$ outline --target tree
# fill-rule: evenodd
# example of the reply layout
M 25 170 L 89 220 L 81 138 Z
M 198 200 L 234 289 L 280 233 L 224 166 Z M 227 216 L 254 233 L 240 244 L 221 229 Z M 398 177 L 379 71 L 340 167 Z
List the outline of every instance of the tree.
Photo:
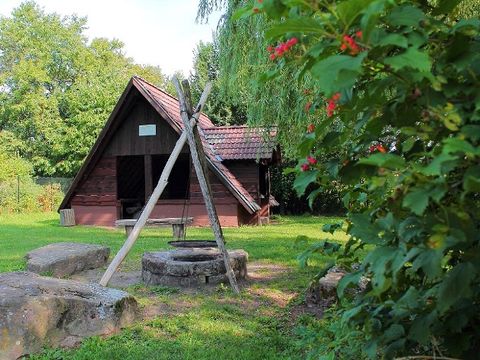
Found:
M 165 83 L 165 77 L 158 68 L 138 66 L 123 54 L 123 45 L 119 40 L 93 39 L 89 45 L 84 32 L 87 22 L 86 18 L 71 16 L 63 18 L 56 14 L 47 14 L 32 1 L 26 1 L 14 10 L 11 16 L 0 19 L 0 130 L 7 130 L 13 133 L 23 144 L 20 155 L 33 163 L 35 174 L 71 176 L 75 174 L 92 145 L 102 126 L 130 77 L 135 74 L 141 75 L 152 82 L 161 85 Z
M 219 73 L 218 50 L 215 43 L 208 43 L 200 42 L 194 51 L 194 59 L 193 70 L 189 78 L 191 84 L 193 97 L 198 100 L 207 82 L 212 82 L 213 87 L 209 101 L 205 108 L 205 111 L 216 125 L 233 125 L 244 124 L 246 120 L 245 108 L 242 105 L 224 98 L 224 94 L 219 87 Z

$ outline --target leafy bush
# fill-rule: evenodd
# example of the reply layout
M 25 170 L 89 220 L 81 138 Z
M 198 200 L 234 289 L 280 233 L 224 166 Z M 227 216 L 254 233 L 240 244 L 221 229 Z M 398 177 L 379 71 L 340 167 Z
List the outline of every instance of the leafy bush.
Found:
M 342 318 L 353 329 L 360 329 L 369 339 L 365 350 L 369 356 L 390 358 L 429 346 L 457 357 L 475 358 L 480 347 L 480 267 L 480 232 L 478 219 L 480 214 L 480 98 L 478 90 L 480 74 L 480 21 L 477 16 L 466 20 L 455 19 L 451 12 L 460 1 L 441 0 L 435 3 L 411 0 L 350 0 L 315 3 L 266 0 L 238 11 L 236 17 L 267 15 L 273 24 L 264 34 L 275 43 L 264 54 L 272 59 L 272 69 L 262 77 L 267 81 L 282 75 L 285 68 L 296 70 L 299 78 L 308 73 L 315 81 L 314 89 L 308 89 L 309 110 L 315 111 L 319 119 L 316 127 L 310 125 L 298 149 L 301 159 L 297 166 L 296 190 L 302 195 L 312 183 L 320 187 L 335 182 L 347 185 L 342 199 L 348 211 L 347 229 L 350 239 L 339 259 L 346 266 L 358 259 L 357 251 L 366 247 L 372 250 L 362 261 L 360 269 L 340 282 L 339 294 L 363 275 L 372 278 L 368 290 Z M 311 200 L 318 194 L 310 193 Z

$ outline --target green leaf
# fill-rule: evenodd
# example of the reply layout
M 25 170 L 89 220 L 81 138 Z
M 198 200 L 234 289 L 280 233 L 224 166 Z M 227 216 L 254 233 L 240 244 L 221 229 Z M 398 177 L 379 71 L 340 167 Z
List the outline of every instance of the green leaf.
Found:
M 480 165 L 476 165 L 469 168 L 467 170 L 464 175 L 463 180 L 463 187 L 465 192 L 480 193 Z
M 429 194 L 425 189 L 421 188 L 414 188 L 414 190 L 410 191 L 404 198 L 402 203 L 403 207 L 409 208 L 411 210 L 417 215 L 422 215 L 427 207 L 429 202 Z
M 445 140 L 444 139 L 443 153 L 448 154 L 459 152 L 461 152 L 467 155 L 473 156 L 479 154 L 479 150 L 474 148 L 470 143 L 462 139 L 456 137 L 454 138 L 449 138 Z
M 432 280 L 440 276 L 442 272 L 441 262 L 443 257 L 442 251 L 438 250 L 430 249 L 421 251 L 418 256 L 414 260 L 412 266 L 412 271 L 417 271 L 418 269 L 422 269 L 428 279 Z
M 375 0 L 348 0 L 340 3 L 337 7 L 337 13 L 340 19 L 347 28 L 348 28 L 350 24 L 354 22 L 358 16 L 362 13 L 369 4 Z
M 315 182 L 320 171 L 316 170 L 311 170 L 309 171 L 305 171 L 298 174 L 294 182 L 293 186 L 299 196 L 303 195 L 304 194 L 306 189 L 310 184 Z
M 353 214 L 349 217 L 352 223 L 352 226 L 350 230 L 350 234 L 366 243 L 375 244 L 379 242 L 379 235 L 380 229 L 375 225 L 371 223 L 370 216 L 366 214 Z
M 384 63 L 391 66 L 395 70 L 400 70 L 407 67 L 418 70 L 422 72 L 429 72 L 431 68 L 431 62 L 429 57 L 427 53 L 418 50 L 413 48 L 409 48 L 403 53 L 399 55 L 387 58 L 384 61 Z
M 318 195 L 323 192 L 323 188 L 318 188 L 310 193 L 307 198 L 309 207 L 312 209 L 313 209 L 313 204 Z
M 367 54 L 364 52 L 355 57 L 344 55 L 337 55 L 331 56 L 316 63 L 311 70 L 313 77 L 317 79 L 319 88 L 328 96 L 336 92 L 350 87 L 355 84 L 357 76 L 361 73 L 362 63 L 363 60 Z
M 376 44 L 376 45 L 381 46 L 393 45 L 399 47 L 406 48 L 408 47 L 408 43 L 407 38 L 399 34 L 389 34 L 384 37 L 381 38 Z
M 271 17 L 276 19 L 280 19 L 285 13 L 287 9 L 286 7 L 281 0 L 264 0 L 262 4 L 263 8 L 267 14 Z
M 310 33 L 323 34 L 326 32 L 320 22 L 313 18 L 302 17 L 301 19 L 289 19 L 279 24 L 274 25 L 265 31 L 265 35 L 266 39 L 276 38 L 290 32 L 298 32 L 306 34 Z
M 441 314 L 447 311 L 452 306 L 462 299 L 467 298 L 472 294 L 470 283 L 477 277 L 474 265 L 468 262 L 460 263 L 447 273 L 442 283 L 440 283 L 438 294 L 438 300 L 437 307 Z
M 393 154 L 385 153 L 376 153 L 366 158 L 363 158 L 359 160 L 358 164 L 369 165 L 386 168 L 393 169 L 397 169 L 405 167 L 405 160 L 401 157 L 397 155 Z
M 416 217 L 411 216 L 407 218 L 399 224 L 398 233 L 403 242 L 407 242 L 421 235 L 423 231 L 423 226 L 421 221 Z
M 434 158 L 425 168 L 421 169 L 421 172 L 426 175 L 440 175 L 444 174 L 444 165 L 449 164 L 457 160 L 457 157 L 449 154 L 446 154 L 442 153 Z
M 394 8 L 391 12 L 387 18 L 390 24 L 396 26 L 414 26 L 412 27 L 418 26 L 419 22 L 425 19 L 425 14 L 419 9 L 409 5 L 404 6 L 399 6 Z
M 383 336 L 386 342 L 390 342 L 404 336 L 405 335 L 405 331 L 403 326 L 399 324 L 393 324 L 384 332 Z
M 342 228 L 343 223 L 339 222 L 341 223 L 336 223 L 324 224 L 322 228 L 323 233 L 324 232 L 328 232 L 332 234 L 337 230 Z
M 410 329 L 408 336 L 408 338 L 412 340 L 421 344 L 426 345 L 431 342 L 431 333 L 430 328 L 432 324 L 437 320 L 437 316 L 436 311 L 434 311 L 424 316 L 417 315 L 414 320 Z
M 344 294 L 345 289 L 349 287 L 351 285 L 355 285 L 359 282 L 362 275 L 361 271 L 351 273 L 347 274 L 341 278 L 338 284 L 337 290 L 337 294 L 339 298 L 342 298 Z

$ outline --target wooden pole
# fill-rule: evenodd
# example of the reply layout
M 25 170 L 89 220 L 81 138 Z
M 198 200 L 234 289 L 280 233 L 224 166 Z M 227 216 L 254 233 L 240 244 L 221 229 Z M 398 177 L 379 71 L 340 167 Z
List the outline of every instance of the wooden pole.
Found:
M 131 232 L 128 236 L 124 244 L 110 264 L 99 282 L 101 286 L 106 286 L 118 267 L 127 255 L 133 246 L 142 230 L 162 193 L 168 183 L 168 179 L 172 169 L 178 157 L 186 142 L 187 138 L 186 132 L 183 131 L 174 148 L 163 170 L 159 180 L 153 192 Z M 187 122 L 190 127 L 195 125 L 199 117 L 203 107 L 211 90 L 211 84 L 207 84 L 203 92 L 194 114 Z
M 235 293 L 239 294 L 239 289 L 236 278 L 230 263 L 228 252 L 225 247 L 224 238 L 222 230 L 219 221 L 215 206 L 214 206 L 209 184 L 208 175 L 208 168 L 203 167 L 199 152 L 205 157 L 202 144 L 197 145 L 193 129 L 189 119 L 188 109 L 191 108 L 191 99 L 185 96 L 184 92 L 177 78 L 174 77 L 173 82 L 177 90 L 180 106 L 180 110 L 186 133 L 192 159 L 201 190 L 217 245 L 223 256 L 227 276 Z M 187 94 L 189 93 L 188 81 L 186 84 Z

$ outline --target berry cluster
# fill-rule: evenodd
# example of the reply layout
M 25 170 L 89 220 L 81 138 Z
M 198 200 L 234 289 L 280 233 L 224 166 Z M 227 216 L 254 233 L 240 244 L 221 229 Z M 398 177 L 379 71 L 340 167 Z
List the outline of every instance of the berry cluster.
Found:
M 281 57 L 287 52 L 295 45 L 298 43 L 298 39 L 294 37 L 283 43 L 281 43 L 277 46 L 275 48 L 272 46 L 268 46 L 266 50 L 270 53 L 270 57 L 269 55 L 270 60 L 274 60 L 277 58 Z
M 360 46 L 357 43 L 354 38 L 348 35 L 344 35 L 342 41 L 340 48 L 343 51 L 349 50 L 349 54 L 352 55 L 357 55 L 361 50 Z M 357 31 L 354 36 L 358 39 L 362 39 L 362 31 Z
M 339 100 L 341 95 L 337 92 L 330 98 L 327 101 L 327 117 L 332 117 L 336 108 L 337 108 L 337 104 Z
M 305 159 L 308 161 L 300 166 L 302 172 L 303 171 L 309 171 L 311 166 L 316 165 L 318 161 L 314 157 L 310 156 L 309 156 Z
M 372 144 L 369 148 L 369 153 L 373 153 L 373 152 L 377 151 L 381 153 L 385 153 L 387 152 L 383 145 L 382 144 L 378 144 L 374 145 Z

